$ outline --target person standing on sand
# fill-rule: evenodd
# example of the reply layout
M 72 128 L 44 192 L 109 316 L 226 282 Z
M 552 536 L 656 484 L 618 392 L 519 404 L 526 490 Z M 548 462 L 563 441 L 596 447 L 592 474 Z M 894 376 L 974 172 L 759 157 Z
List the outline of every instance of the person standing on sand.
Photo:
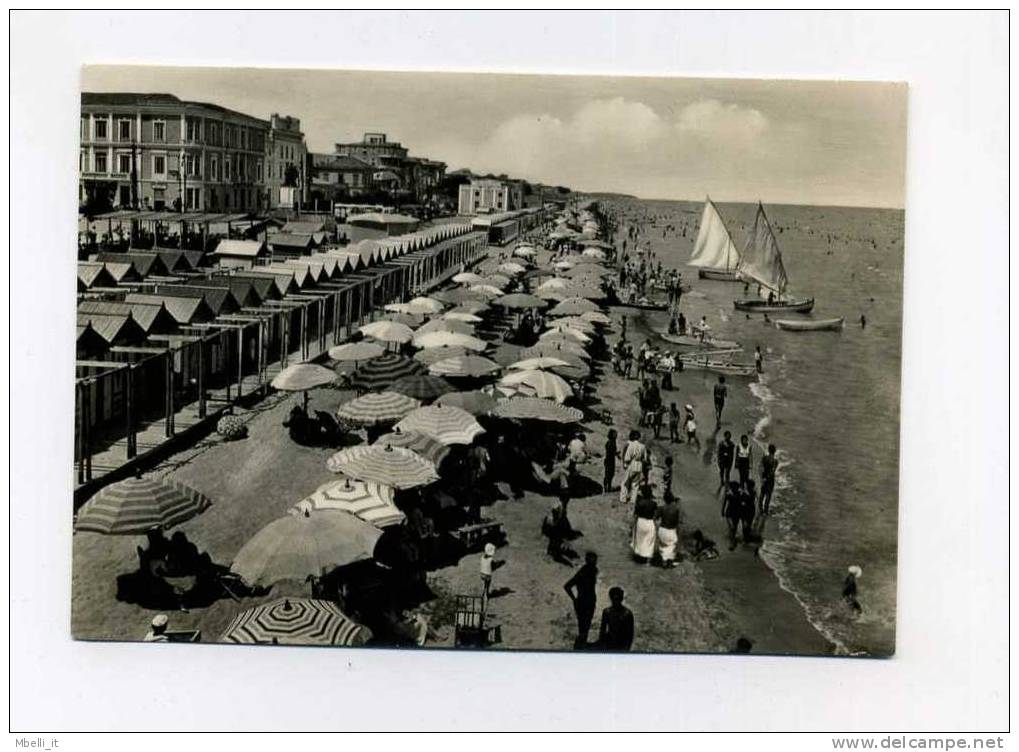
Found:
M 861 314 L 859 322 L 860 322 L 860 324 L 861 330 L 866 328 L 867 320 L 865 315 Z
M 617 432 L 614 428 L 609 430 L 604 447 L 604 455 L 603 459 L 604 465 L 603 488 L 603 492 L 607 493 L 612 491 L 612 483 L 616 469 L 616 460 L 618 455 L 617 436 Z
M 735 445 L 732 440 L 730 431 L 725 431 L 723 435 L 723 440 L 718 444 L 717 453 L 717 462 L 719 470 L 720 483 L 719 489 L 725 488 L 730 483 L 730 477 L 735 451 Z
M 679 538 L 678 531 L 680 512 L 678 501 L 669 490 L 665 490 L 665 502 L 661 510 L 657 536 L 659 553 L 662 564 L 665 568 L 671 568 L 675 566 Z
M 602 649 L 613 651 L 629 651 L 632 645 L 635 630 L 633 613 L 623 604 L 624 592 L 621 587 L 616 586 L 609 589 L 609 595 L 611 606 L 603 610 L 599 634 L 598 646 Z
M 759 345 L 755 347 L 755 369 L 758 374 L 763 374 L 763 356 Z
M 753 524 L 756 513 L 756 498 L 754 481 L 751 479 L 747 481 L 746 487 L 739 492 L 740 512 L 740 520 L 742 527 L 742 536 L 744 545 L 748 545 L 754 541 L 755 537 L 753 530 Z
M 693 407 L 692 405 L 688 404 L 686 406 L 685 430 L 686 434 L 686 443 L 692 448 L 699 453 L 701 449 L 701 444 L 696 432 L 697 428 Z
M 862 576 L 862 569 L 856 565 L 848 566 L 848 572 L 843 584 L 842 597 L 844 602 L 855 615 L 859 615 L 863 611 L 858 599 L 858 581 Z
M 671 402 L 668 419 L 669 425 L 669 437 L 670 443 L 682 443 L 680 436 L 681 415 L 675 402 Z
M 652 412 L 652 423 L 655 439 L 659 439 L 664 422 L 665 408 L 663 403 L 660 400 Z
M 715 408 L 716 425 L 720 426 L 722 421 L 722 413 L 727 396 L 727 388 L 725 385 L 725 377 L 720 375 L 716 384 L 713 389 L 714 404 Z
M 775 444 L 769 444 L 768 448 L 768 452 L 762 459 L 760 464 L 761 468 L 761 484 L 759 502 L 759 510 L 761 514 L 767 515 L 770 510 L 770 505 L 775 483 L 778 464 L 776 453 L 777 449 Z
M 745 487 L 750 477 L 752 462 L 752 451 L 747 434 L 742 434 L 740 440 L 735 449 L 735 466 L 739 476 L 739 483 L 740 487 Z
M 598 558 L 596 552 L 588 551 L 585 555 L 585 562 L 580 568 L 564 585 L 564 590 L 572 601 L 577 621 L 577 635 L 574 646 L 576 650 L 588 647 L 588 638 L 594 615 L 597 601 L 596 588 L 598 573 L 597 564 Z
M 729 535 L 729 551 L 735 550 L 736 545 L 736 538 L 741 518 L 740 489 L 739 484 L 734 481 L 728 484 L 725 490 L 721 510 L 721 514 L 727 523 Z
M 631 545 L 634 559 L 643 564 L 648 564 L 654 555 L 657 536 L 655 521 L 658 514 L 658 507 L 654 499 L 650 485 L 644 483 L 641 488 L 639 496 L 635 506 L 635 514 Z
M 624 450 L 623 458 L 624 476 L 620 486 L 619 502 L 626 503 L 635 500 L 640 479 L 643 473 L 643 466 L 647 456 L 647 450 L 645 446 L 640 440 L 641 435 L 639 431 L 634 430 L 629 433 L 629 440 Z
M 673 480 L 674 461 L 672 455 L 667 455 L 664 462 L 662 486 L 663 486 L 663 497 L 666 499 L 670 498 L 673 494 L 672 488 Z
M 482 598 L 483 608 L 487 603 L 490 591 L 493 572 L 494 557 L 497 549 L 493 543 L 486 543 L 479 564 L 479 570 L 483 589 Z

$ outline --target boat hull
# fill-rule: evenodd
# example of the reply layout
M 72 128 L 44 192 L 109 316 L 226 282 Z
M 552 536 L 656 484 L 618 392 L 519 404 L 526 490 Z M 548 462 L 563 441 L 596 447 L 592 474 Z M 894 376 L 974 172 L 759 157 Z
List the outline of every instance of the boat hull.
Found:
M 756 372 L 755 366 L 729 363 L 725 362 L 691 358 L 689 359 L 683 358 L 682 361 L 684 370 L 700 370 L 728 376 L 752 377 Z
M 797 312 L 806 313 L 813 309 L 815 300 L 811 299 L 769 302 L 765 300 L 755 299 L 744 299 L 734 301 L 734 308 L 741 311 L 762 313 L 785 312 Z
M 710 338 L 703 340 L 695 336 L 689 335 L 668 334 L 660 331 L 659 335 L 662 340 L 681 347 L 721 349 L 730 349 L 739 347 L 739 343 L 734 341 L 722 340 Z
M 698 270 L 698 277 L 701 279 L 707 279 L 711 280 L 736 282 L 741 281 L 736 270 L 713 269 L 709 268 L 702 268 Z
M 787 331 L 838 331 L 843 329 L 844 325 L 844 318 L 839 318 L 835 319 L 815 320 L 776 320 L 775 323 L 777 328 Z

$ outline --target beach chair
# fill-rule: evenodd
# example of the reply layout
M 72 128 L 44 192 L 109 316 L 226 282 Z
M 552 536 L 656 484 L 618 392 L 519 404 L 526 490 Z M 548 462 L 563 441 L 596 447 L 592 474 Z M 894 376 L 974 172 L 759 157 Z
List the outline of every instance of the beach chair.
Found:
M 506 535 L 501 522 L 482 520 L 481 522 L 462 526 L 452 531 L 451 535 L 463 548 L 468 554 L 482 550 L 484 544 L 490 542 L 498 546 L 505 543 Z
M 484 647 L 501 642 L 501 625 L 488 623 L 486 610 L 488 605 L 482 595 L 456 595 L 455 599 L 454 646 Z

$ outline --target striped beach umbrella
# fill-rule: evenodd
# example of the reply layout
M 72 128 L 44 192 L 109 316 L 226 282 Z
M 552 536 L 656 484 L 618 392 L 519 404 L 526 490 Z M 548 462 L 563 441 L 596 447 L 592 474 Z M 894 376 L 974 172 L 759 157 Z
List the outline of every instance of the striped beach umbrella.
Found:
M 536 420 L 568 424 L 580 422 L 583 418 L 583 414 L 580 410 L 559 404 L 551 400 L 534 397 L 516 397 L 509 399 L 499 400 L 490 413 L 494 416 L 505 418 Z
M 512 255 L 516 257 L 527 258 L 532 258 L 538 254 L 534 248 L 525 246 L 515 248 Z
M 394 489 L 390 486 L 372 481 L 362 481 L 349 478 L 342 478 L 323 484 L 312 494 L 299 502 L 290 510 L 290 514 L 300 515 L 321 510 L 336 510 L 352 514 L 376 527 L 383 528 L 402 523 L 406 516 L 394 505 Z
M 441 376 L 459 378 L 476 378 L 493 374 L 501 369 L 498 364 L 482 356 L 469 355 L 444 359 L 432 364 L 429 368 L 430 373 Z
M 594 334 L 597 330 L 594 323 L 585 319 L 580 316 L 567 316 L 554 320 L 549 325 L 549 329 L 556 329 L 564 327 L 570 327 L 586 334 Z
M 405 448 L 415 452 L 431 462 L 437 470 L 450 451 L 447 446 L 424 434 L 414 431 L 395 430 L 378 438 L 373 444 L 384 446 L 389 446 Z
M 540 370 L 521 370 L 506 375 L 499 381 L 499 385 L 514 388 L 517 392 L 526 396 L 533 396 L 545 399 L 551 399 L 561 403 L 573 395 L 573 390 L 563 378 L 553 373 Z
M 489 344 L 485 341 L 473 336 L 453 332 L 438 331 L 429 332 L 415 336 L 413 343 L 415 347 L 422 349 L 441 347 L 460 347 L 479 352 L 485 350 Z
M 443 303 L 430 297 L 419 296 L 414 298 L 405 304 L 408 313 L 428 315 L 432 315 L 443 312 L 445 306 Z
M 571 286 L 570 280 L 559 277 L 552 277 L 543 282 L 537 289 L 540 290 L 563 289 Z
M 340 406 L 337 411 L 338 418 L 359 425 L 368 426 L 400 420 L 419 406 L 419 401 L 403 394 L 386 391 L 376 393 L 369 393 L 356 398 Z
M 361 341 L 341 345 L 330 348 L 328 352 L 329 357 L 333 360 L 341 362 L 355 362 L 369 360 L 383 355 L 386 351 L 382 346 L 372 342 Z
M 457 407 L 475 416 L 486 414 L 496 406 L 497 400 L 489 394 L 481 391 L 468 391 L 464 392 L 452 392 L 437 398 L 435 404 L 445 407 Z
M 389 390 L 409 396 L 424 402 L 428 402 L 444 394 L 455 390 L 453 386 L 438 376 L 427 374 L 417 374 L 410 376 L 404 377 L 394 382 L 389 386 Z
M 423 373 L 427 370 L 424 365 L 400 354 L 394 353 L 387 353 L 363 364 L 350 375 L 349 387 L 363 391 L 384 389 L 399 379 L 409 376 Z
M 266 525 L 238 551 L 231 566 L 232 571 L 251 587 L 266 586 L 285 580 L 305 581 L 308 576 L 320 577 L 337 568 L 372 558 L 375 546 L 382 533 L 379 529 L 346 512 L 325 510 L 299 515 L 287 515 Z
M 378 321 L 362 326 L 359 330 L 364 336 L 386 342 L 397 343 L 405 343 L 410 341 L 413 337 L 413 332 L 407 325 L 391 321 Z
M 219 640 L 226 643 L 336 646 L 362 646 L 372 637 L 371 631 L 343 614 L 335 603 L 324 600 L 300 598 L 280 598 L 244 611 L 234 618 Z
M 438 477 L 434 464 L 426 458 L 409 449 L 384 445 L 374 444 L 350 447 L 335 454 L 327 460 L 327 466 L 330 471 L 343 474 L 360 480 L 379 482 L 400 489 L 408 489 L 433 483 Z
M 118 535 L 139 535 L 155 528 L 168 528 L 181 523 L 205 511 L 212 504 L 208 497 L 176 481 L 151 478 L 131 478 L 109 485 L 102 489 L 79 510 L 75 523 L 75 530 Z
M 440 361 L 468 354 L 472 352 L 463 347 L 455 346 L 450 347 L 444 346 L 442 347 L 430 348 L 421 350 L 414 354 L 413 359 L 416 361 L 428 366 Z
M 468 300 L 461 303 L 451 310 L 451 313 L 460 312 L 477 315 L 489 310 L 491 306 L 486 302 L 479 300 Z
M 434 405 L 420 408 L 410 413 L 397 424 L 396 428 L 403 431 L 416 431 L 425 434 L 446 445 L 459 444 L 469 444 L 484 431 L 471 414 L 457 407 Z

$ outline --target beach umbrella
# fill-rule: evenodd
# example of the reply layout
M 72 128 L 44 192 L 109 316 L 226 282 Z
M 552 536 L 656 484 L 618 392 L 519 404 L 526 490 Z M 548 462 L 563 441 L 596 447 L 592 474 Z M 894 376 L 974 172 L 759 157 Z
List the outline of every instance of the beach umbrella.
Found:
M 379 529 L 346 512 L 326 510 L 299 515 L 287 515 L 268 524 L 252 537 L 236 554 L 230 569 L 250 587 L 268 586 L 283 580 L 305 581 L 309 576 L 320 577 L 339 567 L 372 558 L 375 546 L 382 533 Z
M 399 343 L 405 343 L 409 341 L 413 338 L 413 333 L 409 326 L 397 322 L 389 321 L 378 321 L 362 326 L 359 330 L 364 336 L 386 342 Z
M 459 284 L 467 285 L 483 283 L 483 278 L 482 276 L 472 272 L 461 272 L 452 277 L 452 282 Z
M 549 301 L 560 301 L 574 296 L 572 289 L 568 288 L 546 288 L 535 290 L 535 296 L 542 298 L 547 306 Z
M 379 321 L 389 321 L 407 326 L 413 329 L 423 323 L 424 317 L 418 314 L 404 313 L 397 312 L 395 313 L 389 313 L 381 317 Z
M 526 267 L 516 262 L 506 262 L 496 267 L 499 273 L 515 276 L 527 272 Z
M 363 646 L 372 636 L 371 631 L 343 614 L 335 603 L 325 600 L 301 598 L 281 598 L 246 610 L 233 619 L 221 637 L 220 642 L 247 644 L 313 645 L 320 646 Z
M 432 364 L 429 368 L 429 372 L 433 374 L 448 377 L 475 378 L 489 375 L 500 370 L 500 365 L 484 357 L 471 355 L 466 355 L 442 360 Z
M 428 297 L 420 296 L 414 298 L 404 305 L 407 307 L 409 313 L 427 315 L 433 315 L 442 312 L 445 307 L 443 303 L 435 299 Z
M 364 481 L 347 478 L 342 478 L 322 484 L 314 493 L 297 503 L 289 510 L 290 514 L 297 515 L 324 510 L 343 511 L 379 528 L 384 528 L 402 523 L 406 517 L 394 504 L 394 489 L 388 485 L 372 481 Z
M 483 278 L 482 284 L 490 285 L 499 289 L 504 288 L 510 284 L 511 280 L 509 277 L 498 274 L 492 274 Z
M 600 310 L 598 306 L 594 303 L 581 297 L 576 297 L 561 301 L 549 311 L 550 315 L 556 316 L 569 315 L 580 315 L 586 312 L 591 312 Z
M 513 250 L 512 255 L 516 257 L 529 258 L 534 258 L 537 254 L 536 250 L 530 247 L 519 247 Z
M 491 415 L 499 417 L 517 419 L 527 419 L 561 423 L 577 423 L 583 419 L 583 413 L 578 409 L 562 405 L 550 400 L 533 397 L 515 397 L 500 400 L 492 410 Z
M 415 331 L 415 338 L 419 335 L 437 331 L 453 332 L 470 336 L 474 335 L 474 329 L 472 325 L 461 321 L 449 320 L 440 318 L 434 319 L 419 327 Z
M 524 293 L 514 293 L 500 297 L 493 301 L 493 304 L 508 309 L 520 310 L 534 308 L 544 308 L 547 302 L 536 296 Z
M 367 426 L 399 420 L 414 410 L 420 405 L 419 401 L 405 395 L 394 392 L 383 391 L 378 393 L 370 393 L 356 398 L 340 406 L 337 411 L 338 417 L 354 424 Z
M 335 380 L 336 375 L 332 370 L 316 364 L 293 364 L 282 370 L 271 382 L 271 387 L 282 391 L 303 392 L 316 387 L 331 383 Z
M 606 325 L 611 324 L 611 318 L 606 314 L 600 311 L 588 311 L 579 315 L 581 319 L 592 322 L 592 323 Z
M 579 316 L 569 316 L 554 320 L 548 324 L 548 329 L 554 329 L 571 328 L 589 335 L 596 333 L 596 326 L 591 322 L 586 320 Z
M 435 403 L 444 407 L 457 407 L 475 416 L 487 414 L 496 404 L 496 399 L 483 391 L 467 391 L 465 392 L 452 392 L 438 398 Z
M 454 391 L 454 387 L 440 377 L 425 373 L 404 377 L 394 382 L 389 386 L 389 390 L 406 395 L 425 402 L 430 401 L 443 394 Z
M 478 300 L 468 300 L 460 304 L 449 313 L 463 313 L 476 315 L 484 312 L 490 309 L 490 305 L 486 302 Z
M 574 264 L 569 261 L 562 260 L 554 264 L 554 268 L 560 273 L 564 273 L 574 268 Z
M 423 373 L 427 370 L 423 365 L 405 356 L 395 353 L 387 353 L 363 364 L 352 373 L 349 379 L 349 386 L 360 391 L 364 391 L 384 389 L 397 380 L 409 376 Z
M 562 326 L 558 327 L 553 323 L 548 330 L 539 336 L 539 341 L 545 341 L 554 340 L 560 337 L 565 337 L 575 342 L 582 344 L 588 344 L 592 341 L 590 337 L 582 331 L 566 326 Z
M 379 482 L 400 489 L 407 489 L 429 484 L 438 479 L 435 465 L 426 458 L 409 449 L 379 444 L 353 446 L 331 456 L 327 461 L 327 466 L 331 472 L 340 473 L 361 480 Z
M 425 434 L 415 431 L 395 430 L 378 438 L 373 444 L 383 446 L 401 447 L 415 452 L 429 461 L 438 469 L 442 462 L 448 456 L 450 448 Z
M 540 290 L 548 290 L 568 288 L 571 284 L 570 280 L 559 277 L 552 277 L 541 284 L 537 289 Z
M 538 345 L 520 350 L 518 354 L 521 359 L 543 356 L 547 356 L 569 360 L 573 359 L 583 362 L 590 359 L 590 355 L 586 352 L 582 346 L 568 340 L 555 342 L 539 341 Z
M 519 361 L 510 365 L 509 368 L 515 370 L 534 370 L 549 369 L 559 366 L 570 366 L 569 362 L 560 358 L 548 356 L 540 356 Z
M 337 346 L 330 348 L 328 352 L 329 357 L 333 360 L 341 362 L 355 362 L 369 360 L 383 355 L 386 351 L 382 346 L 372 342 L 360 341 Z
M 203 512 L 211 506 L 211 499 L 175 480 L 136 477 L 117 482 L 103 488 L 84 504 L 77 514 L 74 526 L 76 531 L 88 531 L 116 535 L 140 535 L 156 528 L 168 528 L 181 523 Z
M 586 345 L 580 342 L 576 335 L 587 336 L 575 330 L 554 330 L 543 333 L 539 339 L 538 344 L 546 345 L 558 348 L 565 348 L 575 353 L 578 349 L 582 350 L 586 348 Z
M 598 261 L 604 261 L 606 258 L 606 254 L 602 250 L 593 247 L 589 247 L 582 252 L 582 256 L 594 259 Z
M 440 361 L 468 354 L 472 352 L 461 346 L 445 346 L 420 350 L 412 357 L 416 361 L 428 366 Z
M 521 370 L 505 375 L 499 382 L 500 386 L 512 387 L 518 392 L 531 396 L 563 402 L 573 395 L 573 390 L 563 378 L 555 374 L 540 370 Z
M 460 310 L 453 310 L 443 314 L 442 319 L 448 321 L 454 321 L 466 323 L 475 324 L 482 322 L 484 320 L 475 314 Z
M 500 296 L 503 294 L 501 289 L 492 285 L 484 284 L 479 284 L 470 286 L 469 291 L 479 294 L 487 298 L 492 298 Z
M 415 431 L 423 433 L 446 445 L 457 444 L 469 444 L 484 431 L 471 414 L 456 407 L 434 405 L 419 408 L 409 414 L 396 425 L 397 429 L 405 431 Z
M 455 288 L 434 293 L 432 297 L 445 303 L 452 305 L 461 306 L 466 303 L 471 302 L 483 302 L 487 300 L 487 296 L 481 293 L 465 288 Z
M 476 337 L 453 332 L 439 331 L 435 332 L 428 332 L 414 337 L 413 343 L 415 347 L 423 349 L 441 347 L 463 347 L 470 350 L 479 352 L 487 349 L 488 343 Z

